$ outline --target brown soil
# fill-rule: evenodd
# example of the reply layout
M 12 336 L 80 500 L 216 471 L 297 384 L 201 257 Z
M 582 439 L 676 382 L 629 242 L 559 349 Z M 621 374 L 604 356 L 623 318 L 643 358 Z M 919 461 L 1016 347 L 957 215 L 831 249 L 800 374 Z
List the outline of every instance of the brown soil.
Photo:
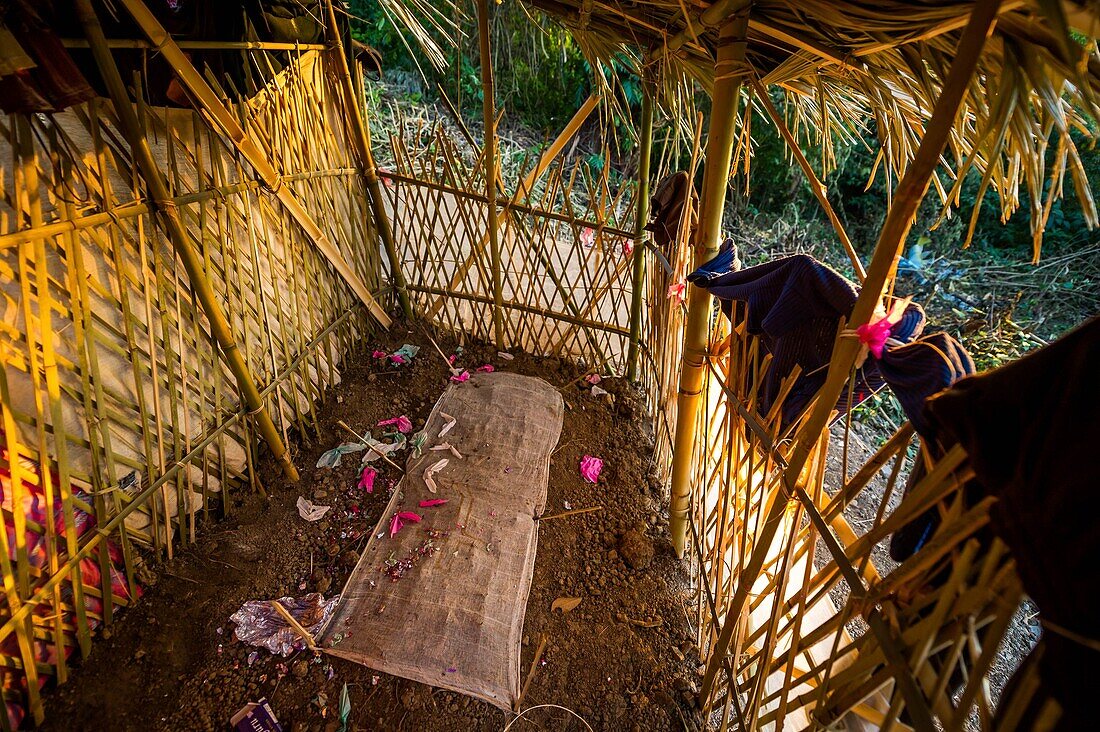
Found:
M 352 706 L 349 730 L 502 730 L 512 717 L 483 702 L 381 674 L 351 662 L 301 651 L 284 660 L 261 649 L 251 666 L 247 661 L 254 648 L 237 641 L 229 618 L 245 601 L 322 591 L 327 598 L 342 588 L 371 529 L 385 506 L 396 471 L 384 470 L 373 495 L 356 489 L 358 459 L 345 459 L 338 469 L 313 468 L 320 453 L 349 438 L 336 424 L 340 419 L 362 433 L 384 419 L 406 413 L 418 430 L 446 383 L 447 369 L 423 333 L 398 326 L 345 364 L 343 383 L 329 392 L 320 413 L 319 434 L 301 436 L 295 460 L 303 475 L 299 484 L 287 484 L 270 461 L 259 471 L 270 498 L 243 494 L 232 500 L 228 517 L 203 529 L 197 544 L 155 567 L 157 580 L 140 603 L 95 641 L 91 655 L 46 701 L 47 729 L 225 729 L 232 714 L 248 702 L 267 697 L 286 730 L 335 730 L 340 689 L 347 683 Z M 522 705 L 557 704 L 575 711 L 595 729 L 678 729 L 695 724 L 690 699 L 699 658 L 691 640 L 687 568 L 675 560 L 667 536 L 662 490 L 653 476 L 641 396 L 625 382 L 607 378 L 600 384 L 614 396 L 596 398 L 582 388 L 584 371 L 566 361 L 518 355 L 509 363 L 485 345 L 468 345 L 458 364 L 470 368 L 489 362 L 503 369 L 540 377 L 561 388 L 567 404 L 563 432 L 551 466 L 547 514 L 601 504 L 602 510 L 543 523 L 524 629 L 523 668 L 529 669 L 542 635 L 549 641 Z M 559 708 L 535 709 L 510 729 L 584 729 L 584 725 Z M 656 556 L 645 568 L 634 569 L 617 554 L 618 539 L 630 530 L 630 547 L 652 540 Z M 393 368 L 368 356 L 374 348 L 392 351 L 406 341 L 422 347 L 412 367 Z M 334 508 L 318 523 L 305 523 L 294 506 L 299 494 Z M 576 467 L 585 453 L 604 457 L 605 469 L 598 485 L 585 484 Z M 559 596 L 581 597 L 581 605 L 564 616 L 549 609 Z M 447 353 L 454 353 L 455 341 L 436 338 Z

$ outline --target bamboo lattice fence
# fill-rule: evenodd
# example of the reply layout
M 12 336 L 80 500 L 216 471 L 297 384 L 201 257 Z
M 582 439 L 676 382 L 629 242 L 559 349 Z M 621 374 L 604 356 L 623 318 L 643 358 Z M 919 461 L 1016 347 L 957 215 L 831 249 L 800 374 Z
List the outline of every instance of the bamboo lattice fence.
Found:
M 111 106 L 99 99 L 58 115 L 0 117 L 0 152 L 8 159 L 0 201 L 0 286 L 3 290 L 0 471 L 4 492 L 1 558 L 7 601 L 0 630 L 5 699 L 41 715 L 40 686 L 48 676 L 64 682 L 73 650 L 87 654 L 93 630 L 140 596 L 143 560 L 193 540 L 203 518 L 235 490 L 262 490 L 254 470 L 257 439 L 208 326 L 151 211 Z M 851 474 L 829 462 L 830 430 L 812 434 L 808 419 L 781 433 L 778 407 L 759 415 L 750 384 L 759 383 L 769 359 L 736 319 L 731 329 L 719 318 L 710 332 L 695 452 L 690 555 L 696 571 L 698 641 L 707 665 L 702 701 L 718 727 L 812 726 L 837 722 L 916 726 L 935 717 L 947 729 L 961 729 L 973 713 L 987 721 L 992 705 L 985 674 L 1022 594 L 1009 556 L 976 534 L 985 522 L 985 505 L 967 506 L 959 489 L 968 472 L 961 452 L 950 453 L 900 501 L 897 496 L 913 431 L 906 425 Z M 421 124 L 390 137 L 381 174 L 398 267 L 419 316 L 474 338 L 494 340 L 494 317 L 503 319 L 504 346 L 583 360 L 595 369 L 624 370 L 630 343 L 632 297 L 643 298 L 639 377 L 649 401 L 659 468 L 667 469 L 672 448 L 685 312 L 668 288 L 681 282 L 691 258 L 686 230 L 671 252 L 645 245 L 645 278 L 633 280 L 635 187 L 548 154 L 522 163 L 514 180 L 496 180 L 503 312 L 495 313 L 484 153 L 469 137 L 464 147 L 439 125 Z M 310 430 L 325 390 L 339 381 L 339 367 L 370 330 L 367 309 L 234 144 L 198 113 L 139 106 L 139 120 L 171 187 L 170 193 L 283 437 Z M 373 294 L 388 295 L 380 250 L 347 116 L 359 100 L 344 99 L 331 52 L 292 53 L 292 63 L 274 75 L 263 51 L 248 52 L 268 85 L 232 111 L 262 149 L 276 150 L 276 171 Z M 939 501 L 947 506 L 942 527 L 927 548 L 895 568 L 881 563 L 881 542 L 900 526 Z M 845 510 L 857 500 L 873 508 L 871 525 L 852 526 Z M 790 448 L 803 441 L 811 445 L 797 476 L 785 471 Z M 779 528 L 766 542 L 757 538 L 769 522 Z M 964 680 L 957 705 L 950 697 L 959 674 Z
M 30 710 L 41 719 L 39 688 L 48 676 L 64 682 L 71 652 L 88 653 L 91 632 L 140 595 L 144 551 L 171 556 L 176 544 L 194 541 L 197 528 L 215 506 L 229 513 L 232 491 L 263 490 L 254 471 L 257 441 L 237 390 L 171 247 L 158 227 L 109 102 L 95 99 L 60 114 L 0 117 L 0 152 L 6 161 L 0 201 L 0 275 L 2 302 L 0 462 L 5 526 L 1 548 L 6 594 L 0 631 L 5 699 L 16 709 L 26 694 Z M 325 390 L 339 381 L 339 366 L 370 329 L 366 309 L 231 143 L 194 111 L 136 106 L 140 124 L 169 183 L 170 194 L 282 435 L 310 430 Z M 345 132 L 347 104 L 335 83 L 330 55 L 313 51 L 292 56 L 278 75 L 264 52 L 251 52 L 256 72 L 270 83 L 233 110 L 244 130 L 278 155 L 280 184 L 293 190 L 372 291 L 381 291 L 380 258 L 368 215 L 362 177 Z

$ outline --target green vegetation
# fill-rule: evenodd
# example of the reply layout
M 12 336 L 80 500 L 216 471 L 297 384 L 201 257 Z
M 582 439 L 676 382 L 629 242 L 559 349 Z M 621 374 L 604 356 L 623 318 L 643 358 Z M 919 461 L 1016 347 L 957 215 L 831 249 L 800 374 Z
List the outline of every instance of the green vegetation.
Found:
M 924 302 L 935 322 L 962 335 L 982 366 L 992 366 L 1056 335 L 1100 310 L 1100 233 L 1088 230 L 1081 207 L 1067 179 L 1065 197 L 1053 204 L 1044 240 L 1043 261 L 1037 270 L 1030 265 L 1032 243 L 1027 192 L 1020 190 L 1020 206 L 1007 224 L 1001 222 L 1000 204 L 992 190 L 986 194 L 971 248 L 961 249 L 980 181 L 973 171 L 964 185 L 956 212 L 932 230 L 940 214 L 939 198 L 931 193 L 920 212 L 910 242 L 919 244 L 918 268 L 899 280 L 899 291 L 911 292 Z M 593 89 L 593 70 L 569 32 L 514 2 L 494 6 L 491 28 L 499 106 L 506 111 L 504 126 L 546 140 L 555 135 Z M 788 158 L 782 139 L 762 114 L 753 120 L 753 153 L 749 186 L 740 180 L 732 189 L 727 230 L 735 233 L 750 263 L 793 250 L 809 251 L 850 273 L 832 230 L 797 167 Z M 447 70 L 439 74 L 422 61 L 418 64 L 374 0 L 351 0 L 354 36 L 382 52 L 387 69 L 429 75 L 421 93 L 432 101 L 437 83 L 472 122 L 480 118 L 481 91 L 475 22 L 470 16 L 458 22 L 462 32 L 456 45 L 441 44 L 448 57 Z M 887 207 L 887 177 L 880 168 L 872 185 L 867 187 L 875 158 L 874 129 L 863 130 L 865 144 L 836 144 L 836 168 L 826 177 L 829 197 L 865 260 L 874 244 Z M 585 128 L 576 154 L 596 170 L 606 165 L 627 179 L 633 174 L 632 119 L 639 115 L 641 86 L 623 62 L 601 72 L 614 80 L 616 99 L 609 129 L 593 119 Z M 1100 181 L 1100 153 L 1075 132 L 1075 140 L 1091 182 Z M 811 161 L 820 159 L 820 150 L 805 150 Z M 700 93 L 699 109 L 708 111 L 707 99 Z M 1053 158 L 1057 140 L 1050 140 L 1048 158 Z M 782 109 L 781 94 L 772 99 Z

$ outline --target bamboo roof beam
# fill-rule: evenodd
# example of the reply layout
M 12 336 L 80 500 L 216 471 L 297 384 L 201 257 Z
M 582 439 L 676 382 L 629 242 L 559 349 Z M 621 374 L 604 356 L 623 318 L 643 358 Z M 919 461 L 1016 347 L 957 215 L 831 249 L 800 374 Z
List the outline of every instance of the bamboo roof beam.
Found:
M 328 50 L 329 46 L 325 44 L 289 42 L 259 41 L 220 41 L 198 40 L 177 40 L 176 44 L 183 50 L 248 50 L 271 51 L 296 51 L 303 52 L 313 50 L 321 51 Z M 140 39 L 106 39 L 107 46 L 112 49 L 152 49 L 157 48 L 151 41 Z M 91 47 L 88 39 L 61 39 L 65 48 L 87 49 Z
M 264 149 L 246 133 L 233 113 L 228 109 L 171 36 L 141 0 L 120 0 L 158 51 L 162 53 L 173 69 L 177 77 L 192 96 L 200 112 L 227 136 L 234 146 L 252 166 L 258 175 L 345 281 L 353 292 L 367 307 L 369 312 L 387 329 L 391 323 L 390 317 L 372 295 L 366 285 L 291 189 L 285 185 Z

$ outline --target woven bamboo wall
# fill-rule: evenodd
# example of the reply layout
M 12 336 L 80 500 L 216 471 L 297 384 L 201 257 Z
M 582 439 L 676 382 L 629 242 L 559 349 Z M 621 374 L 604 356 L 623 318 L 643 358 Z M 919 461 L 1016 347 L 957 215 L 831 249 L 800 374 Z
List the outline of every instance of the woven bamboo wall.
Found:
M 49 675 L 65 681 L 68 657 L 76 648 L 87 654 L 92 631 L 141 594 L 142 550 L 172 555 L 174 544 L 190 542 L 212 509 L 231 510 L 231 492 L 259 489 L 254 469 L 256 444 L 238 394 L 173 252 L 152 216 L 108 101 L 96 100 L 58 115 L 0 116 L 0 154 L 6 159 L 0 189 L 0 397 L 0 469 L 5 527 L 0 552 L 7 602 L 0 603 L 3 691 L 15 718 L 25 697 L 35 717 L 40 717 L 39 687 Z M 369 329 L 364 307 L 228 142 L 192 111 L 138 106 L 139 117 L 185 224 L 270 411 L 283 434 L 310 429 L 324 390 L 339 381 L 338 366 Z M 273 78 L 263 53 L 252 53 L 258 75 L 270 77 L 266 88 L 236 109 L 248 133 L 272 151 L 284 185 L 293 188 L 370 289 L 381 289 L 380 264 L 360 173 L 345 135 L 344 103 L 330 77 L 330 58 L 309 51 Z
M 848 446 L 830 453 L 831 431 L 817 435 L 801 476 L 787 475 L 786 458 L 803 431 L 803 421 L 781 431 L 779 401 L 764 415 L 758 409 L 753 384 L 761 384 L 770 360 L 757 339 L 745 336 L 743 320 L 728 336 L 721 318 L 711 336 L 702 415 L 694 462 L 698 491 L 693 506 L 691 551 L 699 573 L 696 609 L 699 645 L 715 680 L 703 699 L 724 729 L 800 729 L 845 724 L 847 729 L 922 728 L 916 706 L 948 730 L 969 729 L 977 719 L 987 726 L 995 706 L 987 675 L 1022 596 L 1015 570 L 1001 543 L 975 537 L 988 520 L 989 500 L 969 506 L 961 488 L 970 475 L 962 451 L 956 448 L 933 466 L 922 480 L 903 492 L 913 430 L 907 423 L 865 461 L 848 460 Z M 892 534 L 939 501 L 947 508 L 942 524 L 925 547 L 899 565 L 891 560 L 885 548 Z

